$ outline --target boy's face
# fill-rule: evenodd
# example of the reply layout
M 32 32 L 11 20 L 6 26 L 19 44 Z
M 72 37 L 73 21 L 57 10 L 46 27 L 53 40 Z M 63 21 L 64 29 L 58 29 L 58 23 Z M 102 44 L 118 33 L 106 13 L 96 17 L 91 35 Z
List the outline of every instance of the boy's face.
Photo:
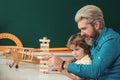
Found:
M 80 59 L 85 56 L 85 54 L 84 49 L 78 46 L 76 46 L 72 44 L 70 46 L 71 51 L 72 49 L 72 54 L 74 58 L 79 59 Z

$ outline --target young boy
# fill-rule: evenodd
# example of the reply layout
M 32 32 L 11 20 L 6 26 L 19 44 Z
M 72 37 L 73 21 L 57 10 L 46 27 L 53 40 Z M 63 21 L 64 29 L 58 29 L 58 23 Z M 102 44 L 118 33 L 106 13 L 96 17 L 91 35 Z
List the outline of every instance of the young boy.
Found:
M 69 39 L 67 43 L 67 47 L 71 50 L 72 50 L 73 58 L 70 58 L 65 61 L 70 61 L 75 63 L 78 64 L 84 64 L 82 65 L 87 64 L 89 64 L 87 65 L 91 64 L 91 60 L 89 56 L 90 56 L 89 47 L 85 42 L 83 38 L 80 34 L 74 34 L 76 35 L 72 35 Z M 63 70 L 62 73 L 69 77 L 73 80 L 86 80 L 77 76 L 67 72 L 68 71 Z

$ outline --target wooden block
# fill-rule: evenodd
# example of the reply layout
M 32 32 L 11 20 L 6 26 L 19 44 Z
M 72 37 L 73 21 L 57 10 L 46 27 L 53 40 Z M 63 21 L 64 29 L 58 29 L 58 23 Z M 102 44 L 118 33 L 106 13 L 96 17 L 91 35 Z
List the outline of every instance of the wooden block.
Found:
M 44 73 L 48 73 L 48 69 L 49 65 L 48 67 L 48 63 L 47 59 L 49 58 L 44 59 L 41 57 L 49 57 L 49 44 L 50 40 L 48 39 L 46 38 L 48 37 L 43 37 L 43 39 L 38 40 L 41 42 L 40 46 L 40 50 L 42 50 L 41 54 L 39 55 L 41 55 L 40 64 L 40 72 Z

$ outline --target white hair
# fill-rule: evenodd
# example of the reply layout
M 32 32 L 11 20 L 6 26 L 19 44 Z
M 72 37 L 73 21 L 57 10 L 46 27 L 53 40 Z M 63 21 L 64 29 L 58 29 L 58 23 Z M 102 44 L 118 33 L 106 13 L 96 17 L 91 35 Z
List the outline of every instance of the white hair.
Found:
M 75 16 L 75 21 L 77 22 L 83 19 L 83 18 L 87 19 L 88 23 L 93 24 L 97 21 L 100 21 L 101 25 L 101 29 L 104 25 L 105 27 L 105 24 L 102 11 L 100 8 L 94 5 L 87 5 L 83 7 L 79 10 L 77 12 Z

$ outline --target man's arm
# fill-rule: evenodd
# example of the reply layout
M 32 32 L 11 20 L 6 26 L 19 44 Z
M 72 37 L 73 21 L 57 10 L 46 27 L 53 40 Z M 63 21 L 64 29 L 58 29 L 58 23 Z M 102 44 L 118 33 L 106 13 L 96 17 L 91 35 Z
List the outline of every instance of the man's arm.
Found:
M 120 44 L 118 47 L 119 42 L 115 42 L 117 41 L 115 39 L 111 39 L 113 40 L 110 40 L 104 43 L 99 51 L 93 55 L 94 59 L 93 57 L 92 64 L 88 65 L 78 64 L 70 63 L 66 62 L 64 66 L 64 68 L 68 70 L 68 72 L 75 74 L 75 75 L 84 77 L 89 78 L 96 78 L 100 76 L 102 72 L 112 64 L 113 64 L 113 63 L 117 58 L 120 54 L 119 55 L 120 51 Z

